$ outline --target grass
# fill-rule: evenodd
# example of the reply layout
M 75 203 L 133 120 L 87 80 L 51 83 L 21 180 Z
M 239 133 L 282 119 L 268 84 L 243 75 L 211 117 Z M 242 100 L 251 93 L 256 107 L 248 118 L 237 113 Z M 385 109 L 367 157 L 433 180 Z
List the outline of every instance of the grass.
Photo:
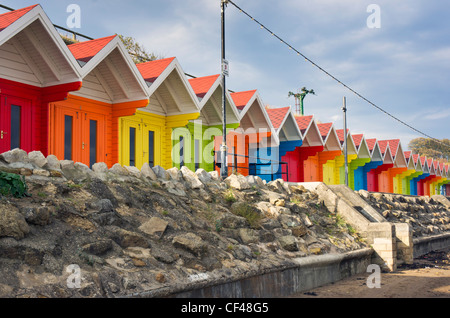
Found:
M 243 202 L 233 207 L 232 212 L 234 214 L 245 218 L 249 224 L 251 228 L 258 228 L 263 218 L 254 208 L 247 203 Z
M 233 203 L 237 200 L 232 190 L 230 189 L 228 189 L 224 196 L 225 201 L 230 202 L 228 203 Z

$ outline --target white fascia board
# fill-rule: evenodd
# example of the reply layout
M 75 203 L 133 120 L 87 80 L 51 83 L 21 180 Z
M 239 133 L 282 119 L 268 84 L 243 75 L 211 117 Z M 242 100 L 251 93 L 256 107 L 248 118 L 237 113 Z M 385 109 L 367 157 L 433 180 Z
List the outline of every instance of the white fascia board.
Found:
M 81 81 L 82 77 L 81 72 L 81 68 L 64 42 L 54 26 L 39 3 L 37 6 L 12 23 L 5 29 L 0 32 L 0 45 L 2 45 L 13 37 L 28 26 L 37 20 L 40 20 L 43 26 L 56 44 L 72 69 L 74 73 L 74 80 L 58 81 L 58 84 L 63 84 L 75 81 Z

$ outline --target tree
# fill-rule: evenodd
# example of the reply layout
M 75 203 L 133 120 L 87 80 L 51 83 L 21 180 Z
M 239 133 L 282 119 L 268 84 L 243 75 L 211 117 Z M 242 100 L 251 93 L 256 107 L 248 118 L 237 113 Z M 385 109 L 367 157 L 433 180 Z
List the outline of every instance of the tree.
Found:
M 410 150 L 414 153 L 431 158 L 438 160 L 439 159 L 443 159 L 447 160 L 450 155 L 450 140 L 446 139 L 438 140 L 441 142 L 436 142 L 435 140 L 428 138 L 416 138 L 411 140 L 408 146 Z
M 153 53 L 147 52 L 147 50 L 133 38 L 131 37 L 124 36 L 119 34 L 119 37 L 128 51 L 133 60 L 136 64 L 154 60 L 162 58 Z
M 300 101 L 300 111 L 301 115 L 304 115 L 304 110 L 303 101 L 307 94 L 311 94 L 315 95 L 315 94 L 314 90 L 307 90 L 305 86 L 301 89 L 301 93 L 294 94 L 296 93 L 290 92 L 288 93 L 288 97 L 293 96 Z

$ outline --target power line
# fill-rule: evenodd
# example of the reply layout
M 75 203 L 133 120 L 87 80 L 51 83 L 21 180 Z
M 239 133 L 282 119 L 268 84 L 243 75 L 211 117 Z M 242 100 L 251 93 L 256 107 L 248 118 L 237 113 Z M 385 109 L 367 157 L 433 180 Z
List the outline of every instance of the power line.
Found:
M 380 107 L 356 91 L 341 81 L 333 75 L 324 69 L 288 43 L 282 38 L 272 31 L 244 10 L 237 5 L 231 0 L 226 1 L 231 4 L 257 24 L 263 29 L 268 32 L 282 43 L 302 57 L 307 61 L 331 78 L 346 88 L 357 96 L 385 114 L 402 124 L 420 134 L 435 141 L 436 142 L 450 148 L 450 146 L 443 143 L 439 140 L 430 136 L 423 132 L 417 129 L 396 117 Z

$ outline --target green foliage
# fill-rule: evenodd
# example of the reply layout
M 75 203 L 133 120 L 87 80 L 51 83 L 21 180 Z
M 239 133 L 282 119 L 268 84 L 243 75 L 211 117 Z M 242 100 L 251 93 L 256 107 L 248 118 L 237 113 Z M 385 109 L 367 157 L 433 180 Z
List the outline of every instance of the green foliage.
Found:
M 25 177 L 10 173 L 2 172 L 0 170 L 0 194 L 4 196 L 10 195 L 14 197 L 19 198 L 30 196 L 28 193 L 28 187 L 25 181 Z
M 258 228 L 263 218 L 254 208 L 247 203 L 245 202 L 241 202 L 243 203 L 239 203 L 232 206 L 232 213 L 239 216 L 244 217 L 252 228 Z
M 411 140 L 409 144 L 409 148 L 412 152 L 429 158 L 438 159 L 447 159 L 450 155 L 450 139 L 444 139 L 440 140 L 441 144 L 432 139 L 428 138 L 416 138 Z
M 233 191 L 230 189 L 228 189 L 227 192 L 226 192 L 224 197 L 227 202 L 232 203 L 236 201 L 237 200 L 235 196 L 234 195 Z
M 118 35 L 121 40 L 128 51 L 135 64 L 156 60 L 162 58 L 152 53 L 147 52 L 145 48 L 134 39 L 134 38 L 121 35 Z

